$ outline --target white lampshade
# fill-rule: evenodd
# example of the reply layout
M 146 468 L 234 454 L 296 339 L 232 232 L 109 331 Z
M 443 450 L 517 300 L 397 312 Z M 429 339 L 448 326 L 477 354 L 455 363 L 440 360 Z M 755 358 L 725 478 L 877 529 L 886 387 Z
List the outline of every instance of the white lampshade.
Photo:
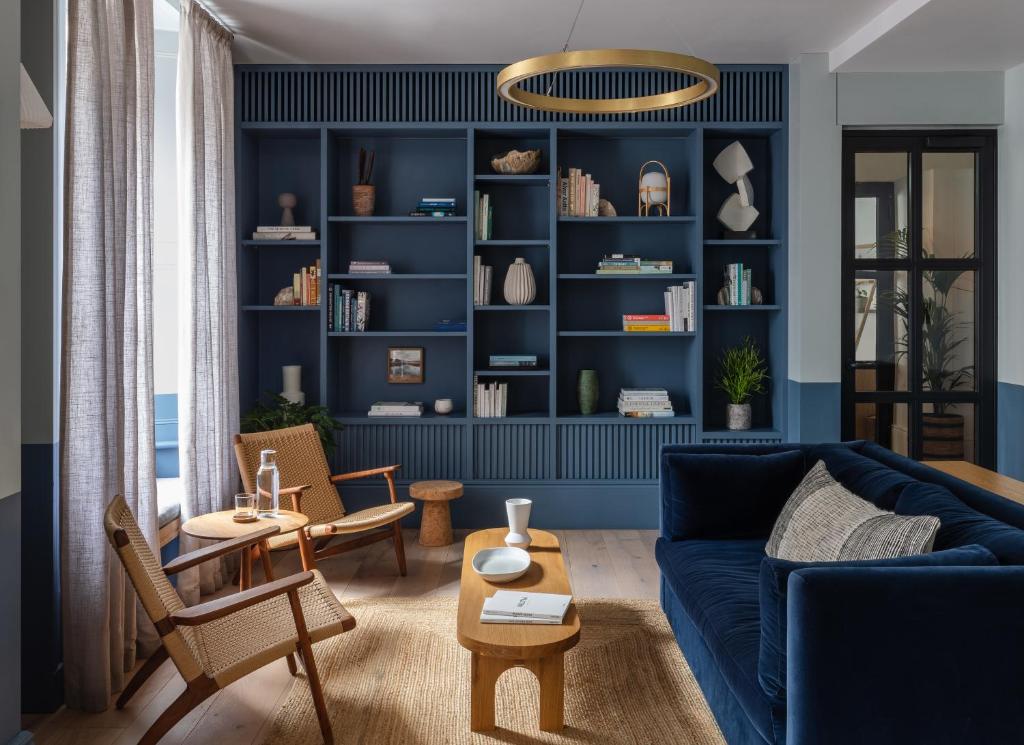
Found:
M 713 162 L 713 166 L 722 178 L 728 183 L 733 184 L 744 175 L 753 169 L 753 164 L 747 152 L 739 142 L 735 141 L 722 150 Z
M 641 198 L 645 204 L 663 204 L 667 202 L 668 196 L 666 174 L 663 172 L 651 171 L 644 174 L 641 179 L 641 187 L 646 187 L 641 190 Z
M 20 66 L 20 129 L 38 129 L 51 127 L 53 123 L 53 118 L 35 86 L 23 65 Z

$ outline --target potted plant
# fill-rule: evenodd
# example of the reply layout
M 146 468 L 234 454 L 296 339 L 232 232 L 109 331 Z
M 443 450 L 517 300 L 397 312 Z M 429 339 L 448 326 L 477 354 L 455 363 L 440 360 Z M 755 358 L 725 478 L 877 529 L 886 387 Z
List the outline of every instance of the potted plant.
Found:
M 955 285 L 967 270 L 959 269 L 939 270 L 922 270 L 922 286 L 927 289 L 921 300 L 921 379 L 923 389 L 935 392 L 948 392 L 972 388 L 974 381 L 974 364 L 963 364 L 962 349 L 968 349 L 968 362 L 972 356 L 969 345 L 970 337 L 966 331 L 972 324 L 964 319 L 963 312 L 951 307 L 952 293 L 962 290 Z M 921 412 L 922 432 L 922 458 L 927 459 L 962 459 L 964 455 L 964 417 L 948 410 L 955 405 L 941 400 L 932 403 L 933 413 Z M 901 319 L 902 335 L 896 340 L 897 360 L 908 358 L 910 345 L 909 323 L 911 304 L 911 297 L 907 287 L 898 287 L 889 294 L 894 314 Z M 905 227 L 887 236 L 897 258 L 909 257 L 909 232 Z M 932 259 L 935 255 L 926 251 L 923 258 Z
M 310 423 L 316 429 L 326 456 L 330 459 L 335 447 L 334 433 L 342 428 L 342 424 L 330 416 L 325 406 L 292 403 L 280 395 L 267 392 L 267 402 L 261 401 L 249 412 L 242 419 L 240 424 L 242 433 L 263 432 Z
M 751 411 L 750 400 L 754 394 L 763 394 L 766 390 L 766 383 L 769 379 L 766 363 L 757 346 L 750 337 L 746 337 L 741 345 L 725 349 L 719 361 L 719 372 L 716 382 L 716 387 L 726 393 L 729 401 L 727 408 L 727 429 L 732 430 L 747 430 L 751 428 Z

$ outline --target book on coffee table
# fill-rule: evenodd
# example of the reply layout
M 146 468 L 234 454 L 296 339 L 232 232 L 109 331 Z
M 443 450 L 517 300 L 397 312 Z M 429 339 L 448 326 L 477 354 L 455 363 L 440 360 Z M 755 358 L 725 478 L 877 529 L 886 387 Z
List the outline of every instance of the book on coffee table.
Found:
M 494 596 L 484 599 L 480 620 L 485 623 L 516 623 L 561 624 L 572 599 L 570 595 L 502 590 L 498 590 Z

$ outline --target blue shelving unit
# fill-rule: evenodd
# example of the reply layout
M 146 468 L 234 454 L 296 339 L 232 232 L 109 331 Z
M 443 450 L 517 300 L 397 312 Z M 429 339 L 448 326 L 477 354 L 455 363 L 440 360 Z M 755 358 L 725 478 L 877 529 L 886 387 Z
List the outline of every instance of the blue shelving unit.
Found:
M 667 442 L 780 441 L 784 436 L 786 361 L 786 72 L 784 67 L 724 67 L 721 94 L 694 107 L 635 117 L 579 118 L 513 109 L 493 96 L 494 67 L 238 66 L 237 197 L 241 407 L 245 412 L 263 392 L 281 390 L 280 365 L 301 364 L 307 401 L 324 404 L 345 424 L 333 464 L 339 470 L 400 461 L 402 479 L 459 478 L 480 501 L 462 500 L 459 511 L 467 525 L 496 518 L 503 497 L 523 493 L 540 499 L 534 510 L 545 515 L 544 494 L 553 496 L 567 528 L 607 522 L 644 528 L 656 523 L 657 448 Z M 751 433 L 724 433 L 724 403 L 712 382 L 720 349 L 749 336 L 764 347 L 774 384 L 769 396 L 756 403 Z M 327 307 L 274 309 L 269 303 L 297 269 L 319 259 L 327 281 L 372 294 L 369 332 L 327 332 Z M 710 165 L 720 149 L 739 138 L 756 163 L 752 179 L 760 216 L 755 241 L 723 238 L 714 215 L 729 189 Z M 628 333 L 620 330 L 622 313 L 661 313 L 665 286 L 695 279 L 700 299 L 695 333 Z M 557 172 L 572 166 L 589 172 L 618 211 L 618 217 L 559 217 L 554 203 Z M 636 180 L 640 164 L 652 158 L 666 163 L 672 178 L 672 215 L 664 217 L 636 217 Z M 667 387 L 677 412 L 672 418 L 623 419 L 614 411 L 618 389 L 625 387 Z M 277 194 L 288 191 L 298 196 L 297 223 L 317 225 L 317 241 L 252 241 L 254 226 L 278 222 Z M 733 260 L 750 266 L 767 305 L 738 308 L 716 306 L 721 272 Z M 673 260 L 674 273 L 662 275 L 595 275 L 600 256 L 615 250 Z M 375 150 L 376 215 L 352 215 L 350 188 L 359 147 Z M 388 385 L 385 374 L 386 349 L 397 346 L 423 347 L 426 373 L 423 385 Z M 422 400 L 429 411 L 435 398 L 452 398 L 455 414 L 411 419 L 366 417 L 375 400 Z M 535 272 L 538 296 L 530 306 L 505 305 L 500 286 L 514 258 L 526 258 Z M 498 420 L 472 416 L 473 378 L 509 383 L 509 416 Z M 539 148 L 543 154 L 539 172 L 522 177 L 490 173 L 491 156 L 510 149 Z M 599 414 L 581 417 L 576 404 L 576 375 L 581 368 L 597 368 L 600 382 Z M 473 191 L 490 194 L 495 208 L 493 240 L 475 241 Z M 473 255 L 494 267 L 492 306 L 473 307 Z M 455 196 L 459 214 L 448 218 L 408 217 L 421 196 Z M 489 370 L 489 354 L 536 353 L 539 370 Z M 387 259 L 394 274 L 366 276 L 347 273 L 349 260 Z M 608 85 L 657 86 L 656 79 L 634 72 L 608 72 Z M 466 332 L 431 331 L 441 319 L 466 320 Z M 585 89 L 583 77 L 570 73 L 563 83 Z M 642 506 L 633 498 L 644 483 Z

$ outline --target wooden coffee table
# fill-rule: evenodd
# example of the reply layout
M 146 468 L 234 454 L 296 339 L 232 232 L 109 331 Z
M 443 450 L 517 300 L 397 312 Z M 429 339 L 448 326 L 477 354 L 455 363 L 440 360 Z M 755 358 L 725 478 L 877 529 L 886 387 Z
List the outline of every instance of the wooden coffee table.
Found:
M 580 621 L 574 604 L 570 605 L 562 625 L 482 624 L 479 619 L 484 598 L 492 596 L 498 589 L 523 590 L 571 595 L 571 589 L 557 538 L 552 533 L 530 529 L 532 544 L 528 550 L 533 562 L 524 576 L 510 583 L 492 584 L 479 577 L 472 568 L 472 557 L 481 549 L 503 546 L 508 529 L 500 528 L 474 532 L 466 538 L 461 578 L 457 630 L 458 643 L 472 652 L 471 673 L 471 730 L 476 731 L 494 730 L 495 724 L 495 684 L 502 673 L 513 667 L 524 667 L 535 673 L 540 685 L 540 730 L 558 731 L 564 726 L 564 653 L 579 643 Z

